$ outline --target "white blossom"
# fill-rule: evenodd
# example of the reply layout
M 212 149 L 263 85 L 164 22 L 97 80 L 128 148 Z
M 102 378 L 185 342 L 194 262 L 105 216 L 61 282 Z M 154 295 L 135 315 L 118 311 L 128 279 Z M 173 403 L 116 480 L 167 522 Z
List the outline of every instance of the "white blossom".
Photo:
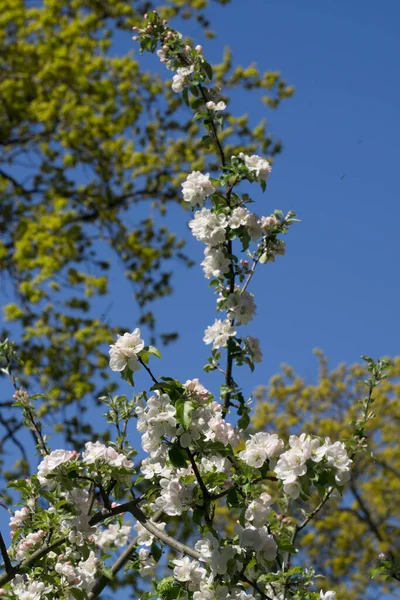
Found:
M 87 442 L 85 445 L 85 450 L 82 454 L 83 461 L 86 465 L 95 464 L 106 464 L 116 468 L 130 469 L 134 466 L 131 460 L 127 459 L 125 455 L 117 452 L 114 448 L 105 446 L 98 441 L 96 442 Z
M 198 171 L 193 171 L 187 178 L 185 182 L 182 184 L 184 201 L 189 203 L 191 207 L 202 206 L 207 197 L 214 193 L 215 189 L 211 183 L 209 174 L 204 175 Z
M 260 432 L 250 436 L 250 438 L 246 443 L 245 450 L 239 452 L 240 458 L 250 466 L 260 469 L 267 459 L 275 458 L 282 452 L 284 445 L 283 441 L 279 439 L 277 434 L 271 434 L 264 432 Z
M 191 380 L 187 380 L 183 385 L 187 393 L 194 399 L 199 402 L 202 402 L 208 400 L 210 396 L 210 392 L 200 383 L 198 378 Z
M 275 559 L 277 551 L 277 546 L 273 537 L 268 531 L 266 527 L 257 528 L 253 526 L 249 525 L 240 531 L 239 537 L 241 546 L 250 547 L 257 552 L 257 557 L 261 560 L 263 559 L 268 561 Z
M 29 533 L 24 537 L 20 538 L 15 550 L 15 556 L 16 560 L 21 561 L 33 550 L 37 548 L 38 545 L 42 543 L 42 540 L 45 534 L 44 530 L 37 530 L 39 531 Z
M 151 551 L 146 548 L 140 548 L 138 553 L 139 557 L 140 564 L 139 573 L 141 577 L 154 576 L 154 572 L 156 567 L 156 563 L 154 559 L 151 554 Z
M 103 550 L 112 546 L 119 547 L 125 546 L 128 542 L 129 537 L 131 533 L 132 528 L 131 524 L 110 523 L 108 527 L 101 531 L 98 531 L 95 535 L 95 544 Z
M 60 467 L 65 464 L 70 462 L 78 457 L 80 455 L 75 451 L 69 451 L 58 449 L 53 451 L 42 460 L 38 467 L 38 480 L 42 486 L 54 487 L 55 483 L 53 479 L 48 476 L 56 474 Z
M 229 271 L 230 265 L 230 260 L 226 257 L 225 253 L 221 247 L 206 246 L 204 251 L 205 257 L 201 264 L 206 278 L 209 279 L 212 277 L 220 277 Z
M 214 349 L 226 346 L 230 337 L 236 335 L 236 330 L 228 319 L 224 320 L 225 321 L 217 320 L 210 326 L 205 330 L 205 334 L 202 340 L 207 344 L 212 343 Z
M 16 531 L 29 516 L 29 511 L 27 507 L 24 507 L 20 510 L 16 510 L 14 514 L 11 518 L 9 524 L 9 525 L 11 532 L 11 536 L 13 536 L 16 532 Z
M 207 109 L 215 112 L 218 111 L 222 111 L 226 109 L 226 104 L 224 101 L 220 101 L 217 103 L 216 103 L 212 101 L 208 101 L 206 104 Z
M 181 582 L 187 582 L 189 590 L 193 591 L 199 588 L 201 581 L 205 579 L 206 571 L 197 560 L 192 560 L 187 556 L 185 556 L 181 559 L 176 559 L 172 561 L 175 565 L 173 572 L 176 579 Z
M 242 324 L 245 325 L 252 320 L 256 312 L 256 306 L 254 300 L 254 295 L 246 291 L 239 293 L 230 293 L 227 299 L 225 306 L 230 319 L 235 319 L 238 325 Z
M 162 509 L 165 513 L 172 516 L 176 515 L 180 515 L 191 507 L 193 485 L 189 486 L 183 486 L 177 478 L 170 480 L 163 478 L 160 480 L 161 492 L 160 496 L 156 499 L 155 503 L 157 507 Z
M 336 592 L 332 591 L 323 592 L 321 589 L 320 594 L 320 599 L 323 600 L 336 600 Z
M 244 340 L 248 351 L 253 362 L 259 363 L 262 362 L 262 353 L 259 340 L 256 338 L 251 336 L 247 336 Z
M 267 493 L 262 493 L 259 498 L 252 501 L 247 508 L 245 512 L 245 519 L 257 528 L 264 526 L 267 522 L 267 516 L 271 511 L 272 497 Z
M 190 65 L 189 67 L 181 67 L 177 69 L 177 74 L 173 76 L 172 84 L 171 86 L 173 91 L 177 93 L 182 92 L 183 89 L 186 83 L 187 77 L 194 72 L 194 66 Z
M 20 600 L 41 600 L 44 596 L 52 591 L 53 586 L 37 580 L 32 579 L 29 575 L 22 575 L 18 574 L 11 580 L 11 586 L 13 594 Z
M 132 333 L 125 332 L 122 336 L 118 335 L 117 341 L 114 345 L 110 345 L 109 353 L 110 357 L 109 367 L 114 371 L 123 371 L 127 365 L 132 372 L 138 371 L 140 367 L 137 354 L 144 348 L 144 342 L 140 336 L 140 329 L 136 328 Z
M 253 173 L 254 173 L 258 182 L 262 181 L 267 179 L 272 169 L 270 163 L 265 159 L 257 155 L 248 156 L 243 153 L 239 153 L 239 158 L 243 160 L 247 168 Z
M 134 528 L 138 534 L 137 541 L 138 545 L 149 546 L 153 543 L 154 537 L 148 530 L 144 528 L 140 522 L 135 522 Z M 154 525 L 159 529 L 163 531 L 166 526 L 166 522 L 158 522 L 156 523 L 150 519 L 150 523 Z
M 195 212 L 194 217 L 189 223 L 189 226 L 192 230 L 193 235 L 200 241 L 211 246 L 215 246 L 224 242 L 226 235 L 225 227 L 227 226 L 226 216 L 222 214 L 218 215 L 213 212 L 209 209 L 203 207 L 202 209 Z

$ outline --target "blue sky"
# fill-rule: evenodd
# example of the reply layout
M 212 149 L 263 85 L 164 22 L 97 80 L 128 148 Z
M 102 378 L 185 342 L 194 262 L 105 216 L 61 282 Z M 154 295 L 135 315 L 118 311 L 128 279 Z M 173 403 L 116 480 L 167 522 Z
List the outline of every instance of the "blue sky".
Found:
M 266 195 L 254 188 L 258 214 L 269 214 L 273 209 L 294 210 L 301 220 L 288 235 L 286 256 L 259 270 L 250 290 L 255 294 L 259 314 L 246 330 L 261 339 L 264 361 L 252 375 L 243 367 L 238 378 L 248 394 L 257 384 L 265 384 L 283 362 L 293 365 L 298 373 L 310 381 L 316 377 L 316 362 L 311 350 L 317 346 L 326 352 L 333 367 L 340 361 L 355 362 L 364 354 L 375 356 L 394 355 L 399 352 L 399 307 L 400 285 L 395 273 L 399 248 L 400 194 L 397 176 L 398 142 L 400 138 L 398 61 L 400 46 L 398 31 L 400 4 L 395 0 L 388 0 L 384 3 L 356 0 L 350 2 L 281 0 L 235 0 L 225 8 L 213 4 L 208 13 L 217 36 L 216 40 L 203 42 L 205 55 L 213 62 L 220 61 L 225 44 L 232 47 L 235 65 L 256 62 L 261 70 L 280 70 L 285 80 L 296 87 L 295 96 L 282 104 L 278 111 L 270 111 L 254 97 L 243 92 L 235 92 L 231 105 L 240 113 L 249 112 L 254 125 L 264 116 L 268 117 L 270 130 L 283 141 L 284 151 L 276 160 Z M 215 318 L 215 299 L 198 265 L 189 271 L 177 263 L 174 280 L 175 294 L 155 304 L 161 331 L 180 331 L 180 340 L 163 351 L 163 363 L 153 362 L 155 373 L 182 379 L 200 377 L 206 386 L 217 387 L 219 378 L 201 373 L 208 352 L 202 341 L 203 331 Z M 112 323 L 129 322 L 134 329 L 136 308 L 130 288 L 116 268 L 113 278 L 113 304 L 108 316 Z M 187 252 L 199 263 L 202 259 L 202 245 L 190 237 L 186 224 L 189 215 L 176 206 L 168 217 L 170 225 L 188 239 Z M 199 30 L 193 22 L 186 23 L 184 32 L 199 41 Z M 146 64 L 159 72 L 160 66 L 156 57 L 145 57 Z M 129 41 L 120 39 L 116 48 L 117 52 L 131 46 Z M 141 374 L 137 379 L 139 387 L 148 386 L 147 380 Z M 128 391 L 122 383 L 120 392 Z

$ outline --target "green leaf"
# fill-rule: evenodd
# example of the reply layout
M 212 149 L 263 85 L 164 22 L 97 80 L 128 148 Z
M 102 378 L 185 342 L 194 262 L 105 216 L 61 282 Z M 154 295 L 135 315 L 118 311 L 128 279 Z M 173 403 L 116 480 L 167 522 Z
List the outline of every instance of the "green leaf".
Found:
M 126 381 L 133 387 L 134 385 L 133 377 L 133 373 L 129 367 L 127 365 L 124 370 L 121 373 L 121 378 Z
M 206 62 L 203 64 L 203 68 L 206 74 L 211 81 L 213 78 L 213 70 L 211 66 L 208 62 Z
M 239 507 L 243 504 L 242 500 L 239 496 L 236 489 L 235 488 L 231 488 L 228 493 L 226 498 L 228 507 L 231 508 Z
M 189 92 L 188 88 L 185 88 L 182 93 L 182 96 L 184 101 L 187 106 L 190 106 L 189 101 Z
M 114 578 L 114 574 L 111 568 L 111 567 L 108 566 L 103 564 L 100 569 L 101 573 L 110 580 L 113 580 Z
M 154 559 L 156 563 L 158 563 L 162 555 L 162 550 L 158 545 L 153 542 L 151 546 L 151 552 Z
M 162 356 L 160 352 L 156 347 L 152 346 L 146 346 L 143 350 L 147 351 L 150 355 L 153 355 L 160 359 L 162 359 Z
M 187 455 L 184 449 L 179 446 L 178 444 L 174 444 L 170 449 L 168 455 L 169 455 L 169 459 L 173 466 L 177 468 L 185 468 L 187 465 Z

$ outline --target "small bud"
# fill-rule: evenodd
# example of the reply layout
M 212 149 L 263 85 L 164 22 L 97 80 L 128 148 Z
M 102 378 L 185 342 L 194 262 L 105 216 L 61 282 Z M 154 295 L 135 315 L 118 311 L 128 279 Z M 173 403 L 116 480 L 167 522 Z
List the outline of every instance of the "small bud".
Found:
M 387 558 L 385 553 L 381 552 L 378 556 L 379 560 L 385 560 Z
M 200 45 L 196 45 L 195 50 L 199 53 L 201 54 L 203 51 L 203 47 Z
M 148 18 L 148 14 L 146 12 L 144 15 L 144 19 L 147 19 Z
M 185 46 L 185 51 L 188 52 L 190 52 L 191 51 L 191 47 L 188 45 Z

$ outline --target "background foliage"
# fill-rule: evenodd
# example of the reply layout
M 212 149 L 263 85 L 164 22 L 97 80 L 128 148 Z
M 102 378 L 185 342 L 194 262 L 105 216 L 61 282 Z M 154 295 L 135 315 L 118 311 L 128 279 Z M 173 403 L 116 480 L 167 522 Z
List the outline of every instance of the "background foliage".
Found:
M 367 575 L 374 566 L 379 553 L 399 553 L 400 514 L 400 448 L 398 442 L 400 415 L 400 357 L 395 357 L 388 372 L 388 376 L 374 393 L 376 398 L 373 408 L 376 416 L 367 430 L 369 451 L 356 456 L 351 480 L 343 497 L 332 499 L 326 504 L 319 518 L 311 522 L 304 535 L 303 542 L 318 572 L 324 573 L 329 581 L 329 586 L 335 589 L 339 597 L 346 600 L 357 598 L 376 598 L 387 592 L 394 592 L 399 585 L 396 581 L 386 584 L 379 577 L 371 583 Z M 366 370 L 364 364 L 342 365 L 330 370 L 325 354 L 316 350 L 319 365 L 319 374 L 316 384 L 308 383 L 289 366 L 284 365 L 281 373 L 272 378 L 268 386 L 258 388 L 255 393 L 257 402 L 253 423 L 254 430 L 276 431 L 282 437 L 302 431 L 330 437 L 333 441 L 351 435 L 351 422 L 356 418 L 360 400 L 365 394 Z
M 154 4 L 147 2 L 80 0 L 48 0 L 39 3 L 20 0 L 13 2 L 0 1 L 0 70 L 0 142 L 1 154 L 0 187 L 0 268 L 8 294 L 3 318 L 21 331 L 20 353 L 23 363 L 22 379 L 36 380 L 47 396 L 41 414 L 51 413 L 58 429 L 64 429 L 67 439 L 79 447 L 80 436 L 90 434 L 90 425 L 82 420 L 83 404 L 111 389 L 106 371 L 105 345 L 114 339 L 116 331 L 129 329 L 132 323 L 107 323 L 107 314 L 100 314 L 98 297 L 108 297 L 112 272 L 119 264 L 133 290 L 141 316 L 135 315 L 134 323 L 148 326 L 155 334 L 155 318 L 149 303 L 172 292 L 170 261 L 178 259 L 190 264 L 182 249 L 185 242 L 166 226 L 162 218 L 171 203 L 181 203 L 180 183 L 191 169 L 213 169 L 211 158 L 199 148 L 199 128 L 181 108 L 181 101 L 155 72 L 143 70 L 133 53 L 119 56 L 114 40 L 125 35 Z M 294 91 L 282 81 L 278 72 L 260 73 L 255 66 L 232 68 L 231 53 L 227 50 L 222 63 L 214 68 L 219 83 L 226 91 L 235 86 L 261 91 L 265 103 L 274 108 Z M 265 121 L 252 128 L 247 115 L 237 118 L 230 117 L 224 135 L 229 153 L 237 148 L 253 150 L 258 146 L 271 157 L 281 150 L 267 133 Z M 208 36 L 212 35 L 206 17 L 207 0 L 174 1 L 157 8 L 163 17 L 195 18 Z M 8 401 L 2 407 L 3 443 L 13 441 L 20 423 L 5 411 Z M 63 406 L 77 404 L 79 416 L 56 418 Z M 165 342 L 173 340 L 177 332 L 166 332 L 160 335 Z

